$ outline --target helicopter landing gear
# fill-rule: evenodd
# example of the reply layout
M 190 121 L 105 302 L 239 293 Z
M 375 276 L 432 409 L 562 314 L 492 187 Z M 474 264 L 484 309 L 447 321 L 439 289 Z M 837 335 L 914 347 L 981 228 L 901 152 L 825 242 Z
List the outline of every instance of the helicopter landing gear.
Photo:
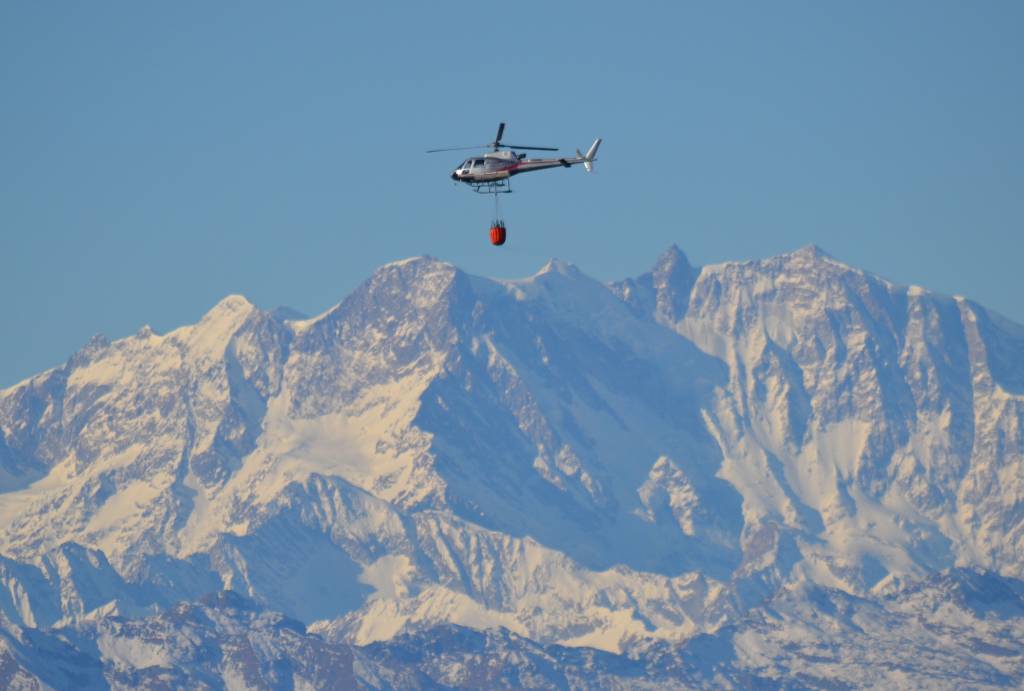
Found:
M 494 192 L 495 202 L 495 219 L 492 223 L 490 229 L 490 240 L 493 246 L 500 246 L 504 244 L 506 240 L 506 228 L 503 219 L 501 218 L 498 192 Z

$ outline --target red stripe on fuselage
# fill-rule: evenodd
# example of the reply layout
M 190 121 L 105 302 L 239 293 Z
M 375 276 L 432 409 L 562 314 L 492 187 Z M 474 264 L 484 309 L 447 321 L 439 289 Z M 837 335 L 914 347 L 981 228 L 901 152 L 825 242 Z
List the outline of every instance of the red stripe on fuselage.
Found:
M 530 172 L 534 170 L 541 170 L 551 167 L 557 167 L 565 165 L 559 159 L 535 159 L 531 160 L 519 161 L 504 167 L 490 171 L 486 173 L 487 177 L 478 177 L 471 174 L 466 177 L 460 178 L 461 181 L 470 183 L 485 182 L 491 182 L 495 180 L 492 176 L 499 173 L 503 173 L 507 172 L 510 177 L 521 172 Z M 529 164 L 543 164 L 540 166 L 527 168 L 521 171 L 520 169 Z

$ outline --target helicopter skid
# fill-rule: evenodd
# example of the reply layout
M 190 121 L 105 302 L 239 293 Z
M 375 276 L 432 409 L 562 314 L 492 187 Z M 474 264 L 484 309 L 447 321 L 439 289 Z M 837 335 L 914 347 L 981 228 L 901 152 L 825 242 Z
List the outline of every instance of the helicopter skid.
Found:
M 477 194 L 487 194 L 510 193 L 513 191 L 510 189 L 509 178 L 504 179 L 484 182 L 469 182 L 467 183 Z

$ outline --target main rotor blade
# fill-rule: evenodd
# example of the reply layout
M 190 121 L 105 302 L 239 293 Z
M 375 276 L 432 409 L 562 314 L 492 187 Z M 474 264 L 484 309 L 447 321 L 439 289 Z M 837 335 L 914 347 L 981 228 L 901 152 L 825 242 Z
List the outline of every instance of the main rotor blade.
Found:
M 491 144 L 484 144 L 486 145 L 471 146 L 459 147 L 441 148 L 437 149 L 427 150 L 426 153 L 430 153 L 450 151 L 469 150 L 477 150 L 491 146 Z
M 533 150 L 556 151 L 560 148 L 554 147 L 521 146 L 516 145 L 501 144 L 500 146 L 506 148 L 512 149 Z
M 498 146 L 501 141 L 505 127 L 505 123 L 501 122 L 499 125 L 496 137 L 493 143 L 494 146 Z

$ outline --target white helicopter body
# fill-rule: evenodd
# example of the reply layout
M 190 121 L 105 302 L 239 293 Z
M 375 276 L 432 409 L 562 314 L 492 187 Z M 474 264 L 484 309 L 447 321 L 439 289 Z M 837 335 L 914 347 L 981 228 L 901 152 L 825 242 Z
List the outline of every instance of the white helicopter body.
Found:
M 427 153 L 469 149 L 492 148 L 492 151 L 464 160 L 450 175 L 452 180 L 470 185 L 475 191 L 483 193 L 509 192 L 507 181 L 511 176 L 523 173 L 559 167 L 570 167 L 581 163 L 588 172 L 592 171 L 598 148 L 602 142 L 601 138 L 596 139 L 585 155 L 576 149 L 576 156 L 571 157 L 543 158 L 529 159 L 522 153 L 517 153 L 513 149 L 557 151 L 558 148 L 509 145 L 500 142 L 506 124 L 500 122 L 496 138 L 493 142 L 477 147 L 459 147 L 431 150 Z
M 520 146 L 503 144 L 501 140 L 506 124 L 500 122 L 495 141 L 477 147 L 456 147 L 430 150 L 426 153 L 471 149 L 493 149 L 488 152 L 466 159 L 449 175 L 453 181 L 467 184 L 476 192 L 483 194 L 494 194 L 495 206 L 495 218 L 490 227 L 491 244 L 499 246 L 506 242 L 506 227 L 498 205 L 499 193 L 510 193 L 509 179 L 514 175 L 557 167 L 567 168 L 581 163 L 587 172 L 592 172 L 597 152 L 602 140 L 597 138 L 584 155 L 577 148 L 575 157 L 527 158 L 525 153 L 516 153 L 515 149 L 530 150 L 559 151 L 553 147 Z

